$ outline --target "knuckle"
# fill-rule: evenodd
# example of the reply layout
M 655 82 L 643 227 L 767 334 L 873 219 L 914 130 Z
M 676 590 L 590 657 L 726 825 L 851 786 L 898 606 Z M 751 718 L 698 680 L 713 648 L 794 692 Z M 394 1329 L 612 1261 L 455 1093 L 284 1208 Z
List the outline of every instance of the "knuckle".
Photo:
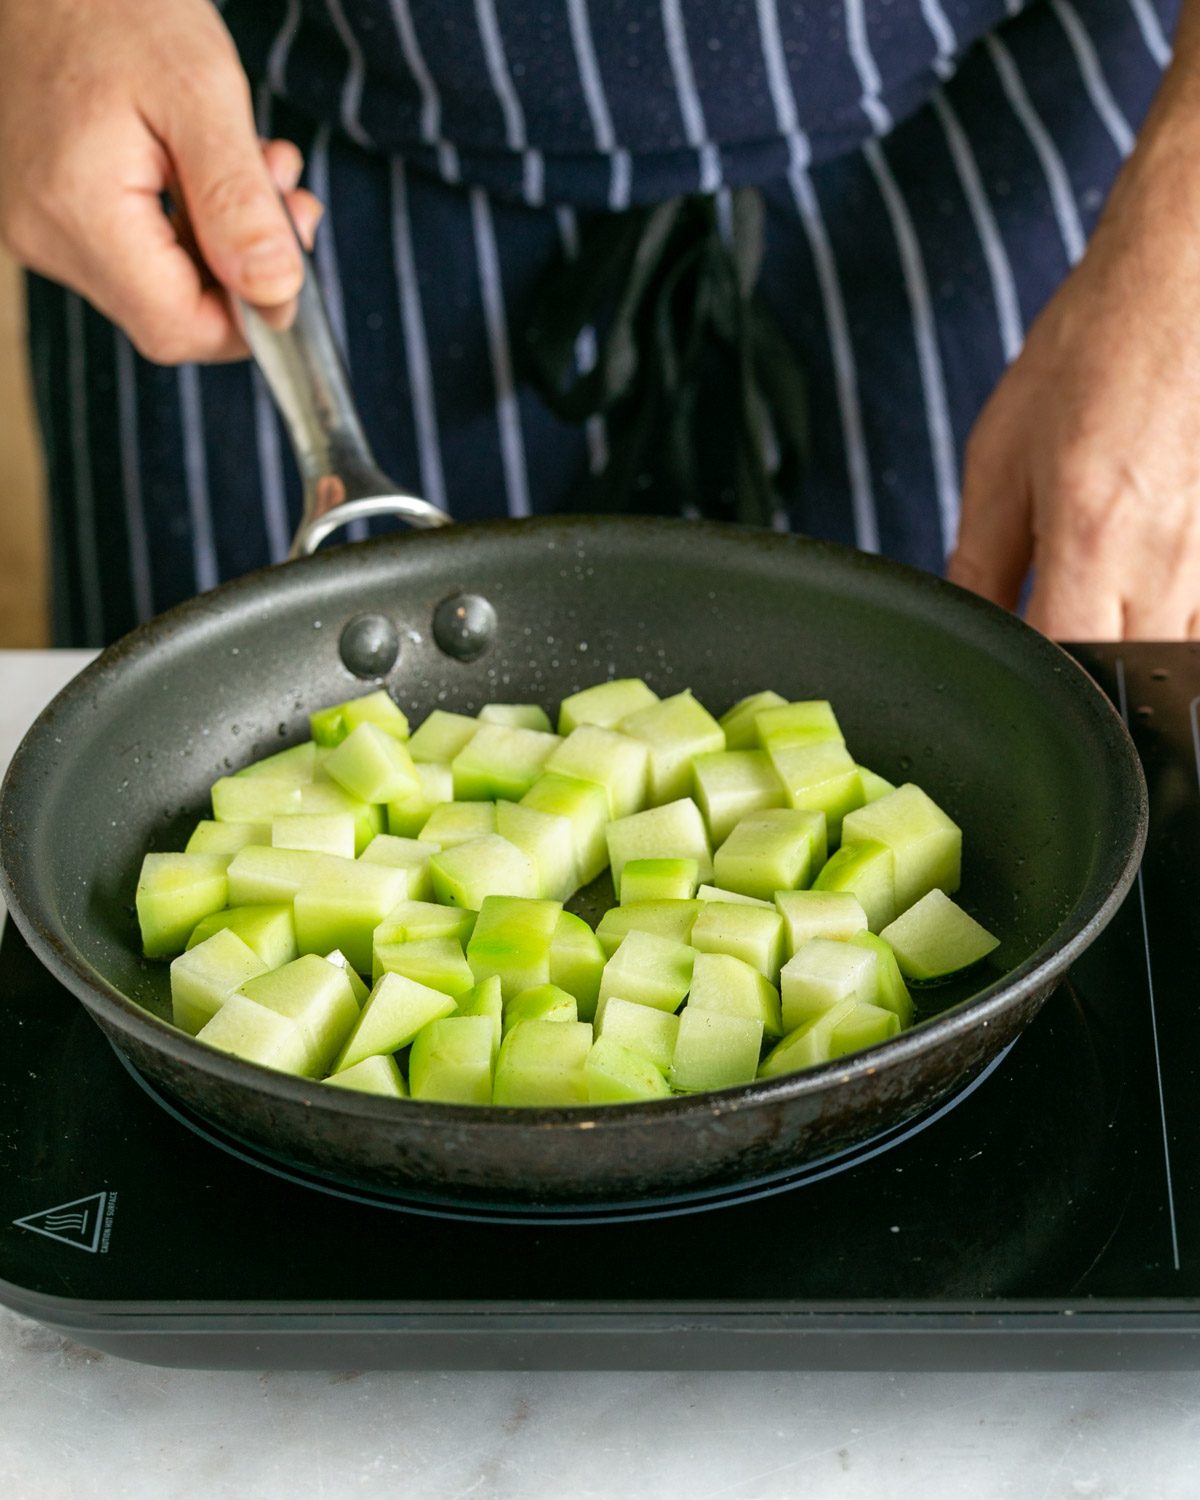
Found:
M 202 216 L 234 226 L 244 226 L 239 237 L 248 241 L 261 237 L 264 197 L 264 190 L 259 176 L 248 168 L 239 167 L 221 172 L 203 184 L 198 193 L 195 207 Z
M 222 108 L 250 100 L 249 82 L 233 48 L 209 43 L 190 52 L 186 69 L 179 70 L 173 82 L 177 100 L 189 108 L 218 106 Z
M 185 330 L 169 322 L 136 321 L 126 325 L 126 331 L 138 352 L 145 358 L 153 363 L 164 366 L 175 366 L 188 362 L 193 356 L 193 351 Z

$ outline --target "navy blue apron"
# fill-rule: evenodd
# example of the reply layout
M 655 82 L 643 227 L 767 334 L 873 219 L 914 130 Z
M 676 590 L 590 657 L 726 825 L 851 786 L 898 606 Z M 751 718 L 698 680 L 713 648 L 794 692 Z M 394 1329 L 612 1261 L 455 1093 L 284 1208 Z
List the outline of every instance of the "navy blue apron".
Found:
M 1168 62 L 1178 0 L 1035 0 L 1024 10 L 991 0 L 571 0 L 535 7 L 509 0 L 228 0 L 222 8 L 255 89 L 261 132 L 293 138 L 307 154 L 307 182 L 329 206 L 315 257 L 370 437 L 385 470 L 462 519 L 557 510 L 609 461 L 604 418 L 572 424 L 554 415 L 523 376 L 517 349 L 541 278 L 598 216 L 697 191 L 725 204 L 732 189 L 753 184 L 767 205 L 760 292 L 808 375 L 812 447 L 804 489 L 780 523 L 940 571 L 956 534 L 962 451 L 973 421 L 1034 318 L 1079 256 Z M 250 366 L 156 368 L 78 297 L 32 276 L 29 289 L 34 386 L 47 454 L 52 536 L 54 637 L 58 644 L 99 645 L 174 602 L 283 555 L 300 506 L 296 471 L 262 383 Z M 580 367 L 596 353 L 580 338 Z

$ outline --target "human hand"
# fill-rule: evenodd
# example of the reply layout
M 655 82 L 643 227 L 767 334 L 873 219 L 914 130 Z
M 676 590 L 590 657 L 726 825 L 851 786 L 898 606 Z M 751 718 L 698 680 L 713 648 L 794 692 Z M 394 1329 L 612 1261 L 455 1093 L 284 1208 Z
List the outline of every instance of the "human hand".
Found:
M 1052 638 L 1077 640 L 1200 639 L 1200 241 L 1191 158 L 1149 149 L 1126 169 L 1084 256 L 1036 321 L 1021 352 L 981 413 L 967 446 L 960 538 L 948 569 L 950 579 L 1014 609 L 1029 565 L 1035 570 L 1026 619 Z
M 0 56 L 10 60 L 0 94 L 0 236 L 23 264 L 78 291 L 125 331 L 145 356 L 163 364 L 234 359 L 248 352 L 229 308 L 226 289 L 277 316 L 294 299 L 303 278 L 301 258 L 279 196 L 281 192 L 303 240 L 310 242 L 322 209 L 315 197 L 296 187 L 303 163 L 297 147 L 285 141 L 259 142 L 255 131 L 249 89 L 232 41 L 210 0 L 90 0 L 0 0 Z M 178 228 L 161 205 L 164 192 L 181 204 L 188 222 Z

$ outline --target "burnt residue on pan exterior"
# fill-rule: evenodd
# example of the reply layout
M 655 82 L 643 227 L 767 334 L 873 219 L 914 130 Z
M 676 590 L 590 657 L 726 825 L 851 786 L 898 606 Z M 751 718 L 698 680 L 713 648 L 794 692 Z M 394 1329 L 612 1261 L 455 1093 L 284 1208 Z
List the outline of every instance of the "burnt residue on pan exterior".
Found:
M 1133 746 L 1106 699 L 1069 657 L 1006 613 L 927 576 L 832 545 L 712 524 L 624 518 L 551 519 L 481 524 L 342 547 L 228 584 L 142 627 L 105 653 L 51 704 L 22 743 L 0 795 L 2 892 L 30 944 L 141 1071 L 204 1117 L 252 1145 L 346 1181 L 412 1189 L 447 1200 L 512 1204 L 598 1203 L 735 1183 L 823 1156 L 907 1119 L 961 1087 L 1024 1027 L 1070 964 L 1110 919 L 1134 876 L 1147 827 L 1145 788 Z M 918 780 L 965 826 L 965 903 L 1004 939 L 996 964 L 939 993 L 940 1011 L 886 1045 L 821 1069 L 714 1094 L 592 1111 L 474 1110 L 353 1095 L 257 1068 L 210 1050 L 166 1025 L 166 967 L 140 958 L 131 899 L 145 849 L 181 847 L 215 777 L 305 736 L 308 710 L 364 688 L 339 659 L 338 640 L 348 620 L 367 611 L 391 620 L 403 646 L 385 685 L 412 716 L 439 706 L 472 712 L 489 699 L 553 702 L 581 685 L 614 675 L 642 675 L 662 694 L 689 686 L 718 713 L 738 696 L 770 685 L 790 697 L 831 696 L 857 756 L 894 780 Z M 489 649 L 465 663 L 440 651 L 431 627 L 439 603 L 464 591 L 485 596 L 496 613 Z

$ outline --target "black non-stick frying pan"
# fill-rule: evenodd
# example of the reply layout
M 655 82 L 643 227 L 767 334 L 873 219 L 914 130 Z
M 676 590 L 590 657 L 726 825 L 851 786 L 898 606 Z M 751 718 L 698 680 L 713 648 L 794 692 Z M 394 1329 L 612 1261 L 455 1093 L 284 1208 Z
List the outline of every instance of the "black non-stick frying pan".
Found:
M 22 742 L 0 793 L 2 893 L 23 935 L 138 1070 L 199 1114 L 252 1145 L 343 1181 L 414 1190 L 443 1201 L 512 1204 L 622 1201 L 738 1183 L 825 1155 L 911 1117 L 963 1085 L 1021 1031 L 1074 959 L 1110 920 L 1131 881 L 1145 840 L 1146 791 L 1132 743 L 1105 697 L 1062 651 L 1007 613 L 936 579 L 876 558 L 797 537 L 678 520 L 555 518 L 446 528 L 333 549 L 240 579 L 172 610 L 113 645 L 55 699 Z M 440 707 L 472 712 L 488 700 L 555 703 L 596 679 L 641 675 L 662 695 L 688 686 L 717 714 L 742 695 L 769 686 L 790 698 L 831 697 L 856 756 L 891 779 L 918 781 L 965 829 L 963 900 L 1002 940 L 989 966 L 918 1001 L 920 1024 L 883 1046 L 798 1074 L 717 1093 L 602 1109 L 524 1110 L 402 1102 L 327 1088 L 219 1054 L 170 1026 L 166 966 L 141 959 L 132 896 L 143 852 L 182 847 L 216 777 L 307 735 L 307 711 L 382 681 L 411 717 Z M 580 909 L 595 916 L 612 892 L 582 892 Z

